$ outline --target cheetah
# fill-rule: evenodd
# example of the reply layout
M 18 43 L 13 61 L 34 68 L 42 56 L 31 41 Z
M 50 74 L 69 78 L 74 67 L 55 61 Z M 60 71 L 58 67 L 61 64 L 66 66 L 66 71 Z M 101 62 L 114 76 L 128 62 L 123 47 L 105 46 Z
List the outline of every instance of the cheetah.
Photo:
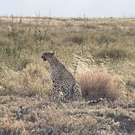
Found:
M 74 101 L 81 100 L 82 96 L 81 89 L 79 85 L 73 76 L 59 60 L 55 57 L 54 53 L 48 52 L 44 52 L 46 53 L 43 53 L 41 57 L 43 60 L 44 61 L 48 61 L 48 62 L 50 66 L 51 78 L 53 84 L 52 95 L 54 96 L 52 96 L 54 100 L 65 101 L 72 101 L 70 100 Z

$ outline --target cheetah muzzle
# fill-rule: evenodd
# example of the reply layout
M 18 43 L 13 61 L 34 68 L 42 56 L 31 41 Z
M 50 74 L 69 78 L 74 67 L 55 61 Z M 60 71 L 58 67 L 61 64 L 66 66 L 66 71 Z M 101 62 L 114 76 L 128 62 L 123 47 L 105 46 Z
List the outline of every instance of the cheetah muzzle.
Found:
M 43 53 L 41 57 L 43 60 L 43 61 L 47 61 L 48 58 L 52 58 L 54 54 L 55 53 L 47 52 L 45 53 Z

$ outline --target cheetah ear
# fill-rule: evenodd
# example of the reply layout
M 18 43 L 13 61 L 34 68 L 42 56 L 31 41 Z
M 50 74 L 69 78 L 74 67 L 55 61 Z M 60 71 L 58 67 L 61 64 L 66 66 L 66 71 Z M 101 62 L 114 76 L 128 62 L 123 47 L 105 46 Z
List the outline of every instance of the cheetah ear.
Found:
M 51 51 L 51 55 L 55 55 L 55 54 L 54 50 L 52 53 Z

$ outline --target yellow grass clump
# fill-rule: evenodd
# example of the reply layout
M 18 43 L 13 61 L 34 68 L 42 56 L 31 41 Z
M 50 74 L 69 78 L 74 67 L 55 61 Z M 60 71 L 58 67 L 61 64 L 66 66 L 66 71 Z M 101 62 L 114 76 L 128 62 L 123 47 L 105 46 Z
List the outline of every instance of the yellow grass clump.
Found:
M 47 94 L 47 93 L 50 88 L 50 82 L 48 73 L 46 69 L 43 65 L 34 63 L 30 63 L 32 64 L 28 64 L 23 70 L 19 71 L 15 71 L 7 68 L 3 68 L 3 72 L 2 72 L 1 76 L 3 76 L 2 80 L 0 80 L 0 84 L 3 89 L 0 90 L 1 95 L 10 94 L 18 94 L 31 96 L 37 94 L 42 94 L 40 95 Z
M 81 87 L 83 97 L 87 100 L 97 100 L 103 98 L 111 100 L 115 100 L 119 98 L 121 93 L 121 87 L 120 78 L 119 80 L 118 76 L 109 74 L 108 72 L 103 70 L 96 69 L 94 70 L 89 70 L 79 73 L 78 73 L 77 77 Z

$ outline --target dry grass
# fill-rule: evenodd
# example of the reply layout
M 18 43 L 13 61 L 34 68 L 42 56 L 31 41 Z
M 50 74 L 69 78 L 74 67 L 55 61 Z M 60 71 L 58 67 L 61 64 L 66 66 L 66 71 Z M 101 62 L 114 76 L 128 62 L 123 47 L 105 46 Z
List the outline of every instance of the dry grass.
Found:
M 3 134 L 1 135 L 6 134 L 10 134 L 8 135 L 12 134 L 19 135 L 24 135 L 25 130 L 24 127 L 24 123 L 25 122 L 21 121 L 12 120 L 10 116 L 6 115 L 5 118 L 4 116 L 2 120 L 1 118 L 0 125 L 0 134 Z
M 116 75 L 112 75 L 102 70 L 102 71 L 98 69 L 97 69 L 93 71 L 92 70 L 83 72 L 83 73 L 78 74 L 78 78 L 82 91 L 83 97 L 87 100 L 96 100 L 102 98 L 110 99 L 111 100 L 115 100 L 119 98 L 120 97 L 120 93 L 123 93 L 119 90 L 121 90 L 120 85 L 120 81 Z
M 135 88 L 134 84 L 135 72 L 135 49 L 134 45 L 135 41 L 135 22 L 134 24 L 135 19 L 117 19 L 113 18 L 103 19 L 83 19 L 79 18 L 75 19 L 47 18 L 41 18 L 43 17 L 35 18 L 32 17 L 18 18 L 13 17 L 9 18 L 4 17 L 0 19 L 0 97 L 0 132 L 2 128 L 4 131 L 20 129 L 20 127 L 24 135 L 49 134 L 55 134 L 57 135 L 62 134 L 75 135 L 79 134 L 86 135 L 90 134 L 91 135 L 134 135 L 135 133 L 134 126 L 135 128 Z M 51 88 L 51 84 L 48 67 L 47 63 L 42 62 L 40 57 L 43 51 L 54 51 L 59 59 L 76 75 L 78 75 L 78 79 L 82 87 L 83 96 L 87 99 L 85 100 L 92 99 L 107 98 L 115 102 L 108 102 L 108 100 L 103 100 L 99 103 L 87 104 L 89 102 L 81 102 L 65 104 L 60 104 L 50 103 L 46 98 L 48 93 Z M 16 117 L 16 112 L 21 105 L 24 108 L 30 108 L 30 112 L 24 115 L 23 119 L 17 120 Z M 81 67 L 81 64 L 88 65 L 86 70 L 86 66 Z M 122 100 L 114 100 L 118 98 L 122 97 Z M 79 69 L 84 72 L 78 72 L 78 67 Z M 102 69 L 103 66 L 106 70 Z
M 15 129 L 21 129 L 22 134 L 34 135 L 39 134 L 47 134 L 52 133 L 57 135 L 62 134 L 74 135 L 79 134 L 88 135 L 86 134 L 95 135 L 93 134 L 100 135 L 103 133 L 113 135 L 121 134 L 122 135 L 125 133 L 128 135 L 133 135 L 135 132 L 134 126 L 135 122 L 135 114 L 129 109 L 134 109 L 129 107 L 127 111 L 124 107 L 117 106 L 116 108 L 115 108 L 109 104 L 98 104 L 91 106 L 81 102 L 75 102 L 67 104 L 63 104 L 59 105 L 54 103 L 47 102 L 42 98 L 39 99 L 35 97 L 33 101 L 32 99 L 27 97 L 26 99 L 18 97 L 16 97 L 13 102 L 13 100 L 9 103 L 9 107 L 8 109 L 11 115 L 7 115 L 7 111 L 2 118 L 0 116 L 0 129 L 6 129 L 4 130 L 12 129 L 12 131 Z M 15 112 L 19 109 L 15 103 L 21 102 L 23 101 L 23 103 L 22 103 L 24 108 L 30 108 L 31 111 L 23 115 L 23 118 L 19 120 L 16 120 L 16 116 Z M 1 104 L 0 107 L 4 107 L 4 104 Z M 4 110 L 0 110 L 3 112 L 4 114 Z
M 23 96 L 33 96 L 37 94 L 42 95 L 46 95 L 48 92 L 50 88 L 51 81 L 50 81 L 48 72 L 47 72 L 46 68 L 45 68 L 39 64 L 28 64 L 24 69 L 20 71 L 16 71 L 6 68 L 3 67 L 1 74 L 2 78 L 0 81 L 0 83 L 3 88 L 1 88 L 1 95 L 14 94 L 20 95 Z
M 85 40 L 82 35 L 71 35 L 73 36 L 69 36 L 64 39 L 64 42 L 71 42 L 75 44 L 79 44 L 78 45 L 82 44 Z
M 114 60 L 114 61 L 121 60 L 128 58 L 131 58 L 129 50 L 118 47 L 114 48 L 112 47 L 108 47 L 110 48 L 104 48 L 100 49 L 96 52 L 95 56 L 99 58 L 104 58 L 104 59 L 108 58 Z

